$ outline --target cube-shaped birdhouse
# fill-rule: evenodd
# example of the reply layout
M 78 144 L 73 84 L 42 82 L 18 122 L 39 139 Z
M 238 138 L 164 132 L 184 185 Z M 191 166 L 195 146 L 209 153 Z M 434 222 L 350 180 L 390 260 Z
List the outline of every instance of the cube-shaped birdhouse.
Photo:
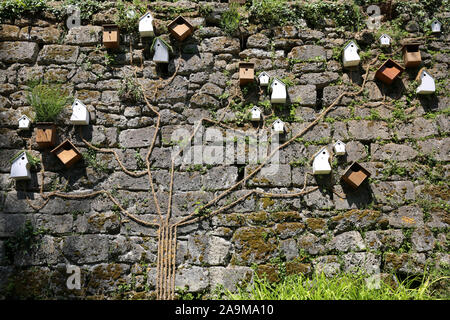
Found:
M 36 138 L 36 142 L 39 146 L 41 148 L 46 148 L 53 147 L 56 143 L 57 135 L 57 131 L 56 127 L 54 123 L 37 123 L 36 126 L 35 130 Z
M 279 119 L 278 119 L 274 121 L 272 125 L 274 132 L 281 134 L 284 133 L 285 129 L 285 125 L 283 121 Z
M 177 18 L 168 24 L 168 29 L 171 34 L 179 41 L 182 41 L 192 34 L 194 30 L 194 28 L 188 20 L 181 16 L 178 16 Z
M 240 62 L 239 65 L 239 75 L 240 85 L 244 85 L 250 83 L 254 81 L 254 63 L 246 62 Z
M 258 79 L 260 86 L 266 86 L 268 85 L 270 80 L 270 76 L 265 72 L 261 72 L 258 76 Z
M 117 25 L 111 24 L 105 24 L 107 25 L 103 25 L 103 43 L 104 47 L 112 49 L 117 48 L 119 47 L 120 43 L 120 39 L 119 28 Z
M 402 48 L 404 64 L 406 68 L 415 67 L 419 66 L 421 63 L 421 54 L 419 48 L 420 44 L 418 43 L 405 43 Z
M 356 189 L 371 175 L 368 170 L 367 170 L 360 165 L 356 162 L 353 162 L 347 169 L 341 178 L 344 182 L 354 189 Z
M 261 109 L 256 106 L 255 106 L 251 109 L 250 113 L 250 117 L 251 121 L 260 121 L 261 119 L 261 113 L 262 115 Z
M 330 154 L 327 149 L 328 148 L 324 147 L 314 156 L 313 165 L 313 173 L 314 175 L 323 174 L 329 174 L 331 171 L 330 158 Z
M 271 103 L 285 103 L 287 94 L 286 90 L 286 86 L 284 82 L 276 78 L 274 78 L 270 86 L 271 96 Z
M 387 59 L 380 67 L 376 72 L 375 75 L 376 78 L 386 84 L 390 85 L 395 79 L 401 75 L 404 70 L 404 68 L 394 61 L 390 59 Z
M 344 48 L 343 55 L 343 63 L 344 67 L 349 67 L 358 66 L 360 62 L 360 57 L 358 53 L 358 47 L 354 41 L 350 41 Z
M 392 40 L 390 36 L 386 34 L 382 34 L 379 39 L 380 45 L 380 46 L 385 47 L 387 47 L 391 45 L 391 40 Z
M 153 61 L 157 63 L 168 63 L 169 61 L 169 47 L 159 38 L 155 38 L 151 49 L 154 53 L 153 57 Z
M 67 139 L 62 143 L 51 151 L 51 153 L 57 156 L 60 160 L 66 167 L 67 168 L 69 168 L 82 158 L 82 156 L 79 150 Z
M 70 122 L 74 125 L 88 125 L 90 120 L 90 116 L 89 112 L 87 108 L 80 100 L 76 99 L 74 99 L 74 101 L 72 105 L 72 114 L 70 120 Z
M 10 178 L 17 180 L 26 180 L 31 179 L 31 174 L 30 169 L 31 165 L 27 154 L 25 151 L 21 151 L 13 157 L 10 161 L 11 165 L 10 174 Z
M 345 155 L 346 151 L 345 147 L 347 146 L 341 141 L 339 140 L 333 145 L 334 153 L 337 155 Z
M 441 31 L 442 24 L 436 19 L 431 23 L 431 29 L 432 33 L 440 33 Z
M 139 23 L 139 32 L 141 37 L 152 37 L 154 36 L 153 23 L 153 18 L 152 13 L 148 12 L 140 18 Z
M 435 85 L 435 81 L 434 79 L 428 71 L 424 68 L 422 68 L 419 72 L 416 78 L 416 80 L 419 84 L 419 85 L 416 90 L 417 95 L 418 94 L 432 94 L 434 93 L 436 89 Z
M 29 130 L 31 125 L 31 121 L 26 115 L 22 115 L 18 120 L 18 129 L 21 130 Z

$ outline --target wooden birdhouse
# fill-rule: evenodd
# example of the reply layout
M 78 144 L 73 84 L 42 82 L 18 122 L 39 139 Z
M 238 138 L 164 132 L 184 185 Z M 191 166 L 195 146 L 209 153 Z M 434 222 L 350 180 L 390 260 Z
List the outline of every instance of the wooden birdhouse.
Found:
M 282 120 L 278 119 L 274 121 L 272 125 L 274 132 L 279 133 L 284 133 L 285 129 L 284 122 Z
M 392 40 L 390 36 L 386 34 L 382 34 L 379 39 L 380 45 L 383 47 L 387 47 L 391 45 L 391 40 Z
M 31 179 L 31 174 L 30 170 L 31 164 L 28 157 L 27 153 L 25 151 L 21 151 L 13 157 L 10 161 L 11 165 L 10 174 L 10 178 L 17 180 L 26 180 Z
M 103 43 L 104 47 L 112 49 L 117 48 L 119 47 L 120 43 L 120 38 L 119 29 L 117 25 L 111 24 L 106 24 L 108 25 L 103 25 Z
M 261 72 L 258 76 L 258 79 L 260 86 L 266 86 L 268 85 L 270 80 L 270 76 L 265 72 Z
M 422 68 L 419 72 L 416 78 L 416 80 L 420 85 L 417 87 L 416 92 L 418 94 L 432 94 L 434 93 L 436 89 L 435 84 L 435 80 L 425 68 Z
M 152 13 L 148 12 L 140 18 L 139 23 L 139 32 L 141 37 L 152 37 L 154 36 L 153 23 L 153 18 Z
M 286 91 L 286 86 L 284 82 L 276 78 L 274 78 L 270 86 L 271 96 L 271 103 L 285 103 L 287 94 Z
M 354 189 L 357 189 L 369 176 L 370 178 L 370 173 L 364 168 L 356 162 L 353 162 L 347 169 L 341 178 L 344 182 Z
M 43 123 L 38 123 L 35 130 L 36 136 L 36 143 L 42 148 L 48 148 L 54 146 L 56 143 L 56 126 L 52 123 L 47 123 L 41 122 Z
M 441 31 L 442 24 L 436 19 L 431 23 L 431 29 L 432 33 L 440 33 Z
M 380 67 L 375 73 L 375 77 L 379 80 L 388 85 L 392 84 L 392 83 L 395 79 L 401 75 L 404 70 L 404 68 L 402 67 L 394 61 L 390 59 L 387 59 Z
M 244 85 L 250 83 L 254 81 L 254 63 L 244 62 L 240 62 L 239 65 L 239 73 L 240 85 Z
M 251 121 L 260 121 L 261 119 L 261 109 L 256 106 L 255 106 L 251 109 L 250 113 L 250 117 Z
M 360 57 L 358 53 L 358 47 L 354 41 L 350 41 L 344 48 L 343 57 L 343 61 L 344 67 L 351 67 L 359 65 L 360 61 Z
M 323 147 L 314 157 L 313 164 L 313 173 L 314 175 L 321 174 L 329 174 L 331 171 L 330 159 L 330 155 L 327 149 L 328 148 Z
M 70 122 L 75 125 L 88 125 L 90 120 L 90 116 L 89 112 L 87 108 L 80 100 L 76 99 L 74 99 L 74 101 L 72 105 L 72 115 L 70 119 Z
M 169 61 L 169 47 L 159 38 L 155 38 L 154 42 L 152 46 L 152 51 L 154 51 L 153 60 L 154 62 L 159 63 L 168 63 Z
M 18 120 L 18 129 L 21 130 L 29 130 L 31 125 L 31 121 L 26 115 L 22 115 Z
M 194 30 L 194 28 L 190 23 L 188 20 L 181 16 L 178 16 L 177 18 L 168 24 L 168 28 L 169 32 L 179 41 L 182 41 L 192 34 Z
M 419 48 L 420 44 L 418 43 L 406 43 L 408 44 L 404 44 L 402 48 L 404 64 L 406 68 L 415 67 L 419 66 L 421 63 L 421 54 Z
M 82 156 L 78 149 L 67 139 L 62 143 L 51 151 L 51 153 L 57 156 L 64 165 L 68 168 L 69 168 L 82 158 Z
M 334 153 L 337 155 L 345 155 L 346 151 L 345 147 L 347 146 L 341 141 L 339 140 L 333 145 Z

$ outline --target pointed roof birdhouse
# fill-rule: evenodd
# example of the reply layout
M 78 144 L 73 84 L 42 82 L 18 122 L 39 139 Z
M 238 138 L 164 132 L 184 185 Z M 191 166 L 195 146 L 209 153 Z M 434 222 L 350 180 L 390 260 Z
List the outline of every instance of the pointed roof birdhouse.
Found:
M 432 94 L 434 93 L 436 89 L 435 85 L 435 81 L 434 79 L 428 71 L 424 68 L 422 68 L 419 72 L 416 78 L 416 80 L 420 85 L 417 87 L 416 92 L 418 94 Z
M 270 85 L 271 97 L 271 103 L 285 103 L 287 94 L 286 91 L 286 84 L 282 81 L 277 78 L 274 78 Z
M 194 28 L 188 20 L 181 16 L 178 16 L 178 17 L 168 24 L 168 29 L 171 34 L 179 41 L 182 41 L 192 34 L 194 30 Z
M 353 162 L 347 169 L 341 178 L 341 179 L 354 189 L 356 189 L 371 175 L 369 171 L 368 171 L 356 162 Z
M 266 86 L 268 85 L 270 80 L 270 76 L 265 72 L 261 72 L 258 76 L 258 79 L 260 86 Z
M 406 68 L 415 67 L 419 66 L 421 63 L 421 54 L 419 48 L 420 44 L 418 43 L 407 43 L 402 46 L 402 48 L 404 64 Z
M 10 174 L 10 178 L 17 180 L 26 180 L 31 179 L 31 174 L 30 170 L 31 164 L 26 151 L 21 151 L 15 155 L 10 161 L 11 165 Z
M 341 142 L 343 141 L 338 140 L 333 146 L 334 152 L 337 155 L 345 155 L 346 151 L 345 147 L 346 147 L 345 143 Z
M 442 24 L 436 19 L 435 18 L 431 24 L 431 31 L 434 33 L 440 33 L 441 31 Z
M 360 57 L 358 53 L 358 49 L 359 49 L 357 45 L 354 41 L 351 41 L 347 43 L 347 44 L 344 48 L 343 57 L 343 61 L 344 67 L 351 67 L 359 65 L 360 61 Z
M 278 119 L 276 119 L 273 123 L 272 125 L 273 129 L 276 133 L 284 133 L 285 129 L 284 122 L 282 120 Z
M 117 48 L 118 48 L 120 43 L 119 28 L 117 25 L 113 24 L 105 24 L 107 25 L 103 25 L 103 43 L 104 47 L 112 49 Z
M 240 85 L 244 85 L 250 83 L 254 81 L 254 63 L 246 62 L 240 62 L 239 65 L 239 77 Z
M 169 61 L 169 46 L 163 40 L 158 37 L 157 39 L 156 37 L 152 45 L 151 49 L 154 53 L 153 57 L 153 61 L 157 63 L 168 63 Z
M 380 45 L 386 47 L 391 45 L 392 38 L 388 35 L 386 34 L 382 34 L 379 39 L 380 43 Z
M 153 18 L 152 13 L 148 12 L 140 18 L 139 23 L 139 32 L 141 37 L 152 37 L 154 36 L 153 23 Z
M 67 139 L 54 149 L 50 152 L 53 154 L 57 156 L 60 160 L 66 167 L 67 168 L 69 168 L 82 158 L 82 156 L 79 150 Z
M 395 79 L 401 75 L 404 70 L 404 68 L 402 67 L 394 61 L 390 59 L 387 59 L 380 67 L 376 72 L 375 77 L 379 80 L 386 84 L 390 85 Z
M 21 130 L 29 130 L 31 125 L 31 121 L 26 115 L 22 115 L 18 120 L 18 129 Z
M 261 119 L 261 113 L 262 113 L 260 108 L 256 106 L 255 106 L 251 109 L 250 113 L 250 117 L 251 121 L 260 121 Z
M 89 112 L 87 108 L 80 100 L 76 99 L 74 99 L 74 101 L 72 105 L 72 115 L 70 119 L 70 122 L 75 125 L 88 125 L 90 120 L 90 116 Z
M 330 159 L 330 154 L 327 149 L 328 148 L 324 147 L 314 156 L 313 165 L 313 173 L 314 175 L 319 174 L 328 174 L 331 172 Z

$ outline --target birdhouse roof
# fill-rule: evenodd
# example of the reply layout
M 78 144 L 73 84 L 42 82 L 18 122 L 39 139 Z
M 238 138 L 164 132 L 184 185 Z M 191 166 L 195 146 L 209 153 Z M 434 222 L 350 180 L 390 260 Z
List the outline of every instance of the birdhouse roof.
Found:
M 284 124 L 284 122 L 280 119 L 276 119 L 273 123 L 273 124 L 280 123 Z
M 344 46 L 344 50 L 345 50 L 352 44 L 353 44 L 359 49 L 360 49 L 356 42 L 352 40 L 348 41 Z
M 339 143 L 343 144 L 344 145 L 346 144 L 344 143 L 340 140 L 337 140 L 334 145 L 338 144 Z
M 148 12 L 147 12 L 142 16 L 140 17 L 139 21 L 141 21 L 141 20 L 149 15 L 150 15 L 150 16 L 153 20 L 153 16 L 149 10 Z
M 118 25 L 114 24 L 105 24 L 101 26 L 105 29 L 119 29 Z
M 75 97 L 73 104 L 75 104 L 77 102 L 81 105 L 85 107 L 86 107 L 82 101 L 76 98 Z
M 387 34 L 382 34 L 379 39 L 383 38 L 381 37 L 386 37 L 390 39 L 393 39 Z
M 254 68 L 254 63 L 250 62 L 239 62 L 239 68 L 247 67 L 248 68 Z
M 80 153 L 80 152 L 73 144 L 69 139 L 67 139 L 64 141 L 59 145 L 52 150 L 51 149 L 51 153 L 57 152 L 56 151 L 64 146 L 64 145 L 69 144 L 71 147 L 72 148 L 78 153 Z
M 272 87 L 275 81 L 276 81 L 283 85 L 283 86 L 287 86 L 286 85 L 283 81 L 278 78 L 275 77 L 275 79 L 274 77 L 271 83 L 271 87 Z
M 159 37 L 155 37 L 153 40 L 153 41 L 150 49 L 153 53 L 156 42 L 158 42 L 163 45 L 171 52 L 173 52 L 173 49 L 166 41 Z
M 25 118 L 30 121 L 32 120 L 26 115 L 22 115 L 18 120 L 20 121 L 21 119 Z
M 255 106 L 253 106 L 251 110 L 252 111 L 257 111 L 261 112 L 261 109 L 259 107 Z
M 265 75 L 270 77 L 269 74 L 263 71 L 264 72 L 262 72 L 257 76 L 260 77 Z
M 439 20 L 435 18 L 436 19 L 433 19 L 432 23 L 437 23 L 441 25 L 443 24 L 439 21 Z
M 415 80 L 418 81 L 420 81 L 421 78 L 423 73 L 425 73 L 430 77 L 433 79 L 434 79 L 433 77 L 426 68 L 421 68 L 419 71 Z
M 11 158 L 9 162 L 12 164 L 13 163 L 19 158 L 23 155 L 27 156 L 26 157 L 28 162 L 30 162 L 29 155 L 26 151 L 22 150 L 17 153 Z

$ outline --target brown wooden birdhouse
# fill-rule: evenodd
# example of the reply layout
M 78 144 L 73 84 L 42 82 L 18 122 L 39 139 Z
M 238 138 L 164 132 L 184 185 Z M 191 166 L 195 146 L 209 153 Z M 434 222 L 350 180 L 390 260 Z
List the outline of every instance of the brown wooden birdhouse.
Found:
M 377 71 L 375 75 L 375 77 L 384 83 L 389 85 L 398 77 L 399 77 L 404 70 L 404 68 L 402 67 L 394 61 L 390 59 L 387 59 L 383 64 Z
M 37 123 L 36 129 L 35 130 L 36 138 L 36 142 L 39 146 L 41 148 L 48 148 L 54 146 L 56 143 L 56 126 L 52 123 L 47 123 L 43 122 L 41 123 Z
M 420 44 L 418 43 L 407 43 L 402 46 L 403 57 L 404 63 L 406 68 L 415 67 L 419 66 L 421 63 L 421 54 L 419 48 Z
M 106 24 L 108 25 L 103 25 L 103 43 L 104 47 L 113 49 L 114 48 L 118 48 L 120 43 L 120 35 L 118 26 L 113 24 Z
M 178 16 L 177 18 L 168 24 L 168 28 L 169 32 L 179 41 L 182 41 L 192 34 L 194 30 L 194 28 L 190 23 L 188 20 L 181 16 Z
M 78 161 L 82 158 L 82 156 L 80 152 L 69 140 L 66 140 L 50 152 L 57 156 L 64 165 L 68 168 L 72 166 Z
M 348 168 L 345 172 L 341 178 L 341 179 L 354 189 L 357 189 L 371 174 L 364 168 L 356 162 L 353 162 Z
M 248 83 L 250 83 L 254 81 L 254 63 L 244 62 L 240 62 L 239 65 L 239 73 L 240 85 L 244 85 Z

